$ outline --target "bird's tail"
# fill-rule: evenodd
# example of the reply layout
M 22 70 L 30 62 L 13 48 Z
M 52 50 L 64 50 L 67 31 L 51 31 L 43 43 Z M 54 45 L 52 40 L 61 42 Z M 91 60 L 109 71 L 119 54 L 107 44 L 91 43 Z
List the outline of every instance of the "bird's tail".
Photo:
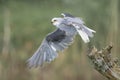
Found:
M 27 60 L 28 66 L 29 68 L 34 67 L 42 66 L 44 62 L 50 62 L 54 60 L 58 55 L 53 49 L 52 50 L 49 44 L 46 40 L 44 40 L 41 45 L 33 55 L 28 61 Z
M 93 37 L 94 36 L 93 33 L 97 32 L 83 25 L 81 26 L 83 27 L 76 26 L 76 29 L 78 33 L 81 37 L 85 43 L 86 43 L 90 42 L 89 37 Z

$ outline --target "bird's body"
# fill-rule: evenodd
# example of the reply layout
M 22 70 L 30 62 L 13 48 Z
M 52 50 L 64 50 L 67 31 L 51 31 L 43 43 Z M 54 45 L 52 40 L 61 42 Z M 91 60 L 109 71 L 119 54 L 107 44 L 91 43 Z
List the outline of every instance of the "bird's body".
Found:
M 52 21 L 53 25 L 57 27 L 57 29 L 53 32 L 48 34 L 44 40 L 43 41 L 41 45 L 31 58 L 28 61 L 29 68 L 30 67 L 36 67 L 40 66 L 45 62 L 50 62 L 54 60 L 58 55 L 58 52 L 61 51 L 62 51 L 70 45 L 73 41 L 76 34 L 78 33 L 86 44 L 87 43 L 90 41 L 89 38 L 89 37 L 93 37 L 93 34 L 91 33 L 95 32 L 95 31 L 89 28 L 88 28 L 85 26 L 83 21 L 79 18 L 73 16 L 69 14 L 60 14 L 64 17 L 62 18 L 53 18 Z

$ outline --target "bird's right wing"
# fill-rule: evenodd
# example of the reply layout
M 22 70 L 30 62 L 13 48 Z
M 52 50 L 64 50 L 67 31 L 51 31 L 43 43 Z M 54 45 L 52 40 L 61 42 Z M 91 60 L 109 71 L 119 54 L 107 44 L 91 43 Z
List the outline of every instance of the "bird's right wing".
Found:
M 45 38 L 40 46 L 30 59 L 28 59 L 27 63 L 28 61 L 28 65 L 31 69 L 31 67 L 36 67 L 40 66 L 45 62 L 50 62 L 54 60 L 58 55 L 58 53 L 56 52 L 61 51 L 68 47 L 69 44 L 70 46 L 70 42 L 71 44 L 73 40 L 73 36 L 67 36 L 65 31 L 63 31 L 59 29 L 58 29 L 52 33 L 48 34 L 46 38 Z
M 91 42 L 90 41 L 89 37 L 93 37 L 94 35 L 92 34 L 97 32 L 87 27 L 82 23 L 78 22 L 80 23 L 76 22 L 72 22 L 71 25 L 73 25 L 77 31 L 78 33 L 81 37 L 85 43 Z
M 87 43 L 90 42 L 89 37 L 93 37 L 94 36 L 93 33 L 97 32 L 89 28 L 84 25 L 84 21 L 80 18 L 79 17 L 75 17 L 72 15 L 68 13 L 62 13 L 61 15 L 63 16 L 65 21 L 64 22 L 66 23 L 63 23 L 69 26 L 70 25 L 74 26 L 74 27 L 83 40 L 86 44 Z
M 67 21 L 63 24 L 69 25 L 67 26 L 71 25 L 70 26 L 72 25 L 76 30 L 81 37 L 85 43 L 91 42 L 90 41 L 89 37 L 93 37 L 94 35 L 92 34 L 97 32 L 85 26 L 83 21 L 79 18 L 78 18 L 64 17 L 66 18 L 63 18 Z

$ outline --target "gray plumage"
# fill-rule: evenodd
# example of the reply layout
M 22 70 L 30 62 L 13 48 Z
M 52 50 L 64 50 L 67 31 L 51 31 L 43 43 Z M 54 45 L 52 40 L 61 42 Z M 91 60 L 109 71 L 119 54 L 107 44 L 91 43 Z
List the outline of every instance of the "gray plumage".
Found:
M 74 39 L 73 39 L 75 34 L 71 35 L 64 33 L 66 32 L 62 30 L 58 28 L 58 29 L 51 33 L 47 35 L 45 39 L 44 39 L 42 43 L 38 49 L 31 58 L 27 61 L 28 63 L 29 68 L 34 67 L 42 66 L 44 62 L 48 62 L 48 63 L 52 61 L 58 56 L 58 52 L 61 51 L 62 51 L 66 48 L 72 43 Z
M 95 31 L 85 26 L 83 21 L 79 18 L 75 17 L 70 14 L 65 13 L 64 15 L 64 13 L 60 14 L 64 17 L 62 18 L 53 18 L 52 21 L 53 25 L 57 27 L 57 29 L 53 32 L 48 34 L 42 42 L 40 46 L 30 59 L 28 59 L 28 65 L 30 68 L 33 67 L 37 67 L 43 65 L 44 62 L 48 62 L 48 63 L 52 61 L 58 56 L 58 52 L 61 51 L 62 51 L 66 48 L 68 48 L 68 47 L 73 41 L 76 34 L 78 33 L 86 44 L 87 43 L 90 41 L 89 38 L 89 37 L 93 37 L 93 31 L 95 34 Z
M 60 14 L 64 17 L 70 17 L 74 18 L 74 16 L 68 13 L 62 13 Z

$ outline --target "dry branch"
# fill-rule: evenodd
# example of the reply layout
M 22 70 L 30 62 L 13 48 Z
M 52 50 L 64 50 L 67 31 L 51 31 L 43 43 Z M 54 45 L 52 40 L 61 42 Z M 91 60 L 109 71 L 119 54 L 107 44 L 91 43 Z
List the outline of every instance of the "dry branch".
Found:
M 120 80 L 120 67 L 118 63 L 118 59 L 115 59 L 111 57 L 111 53 L 112 45 L 110 45 L 105 48 L 99 51 L 94 47 L 91 49 L 87 55 L 93 64 L 95 69 L 104 76 L 108 78 L 110 80 Z

